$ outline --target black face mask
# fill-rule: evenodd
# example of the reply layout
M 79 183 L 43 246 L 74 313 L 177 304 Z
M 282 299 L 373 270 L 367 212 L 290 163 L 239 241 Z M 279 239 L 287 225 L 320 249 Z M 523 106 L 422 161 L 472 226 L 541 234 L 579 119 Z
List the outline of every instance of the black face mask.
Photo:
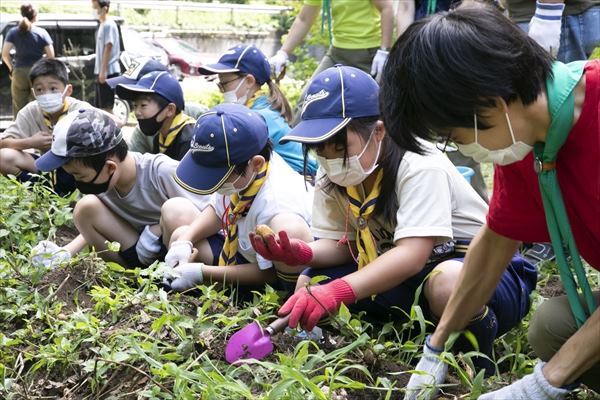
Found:
M 106 182 L 98 184 L 94 183 L 100 174 L 103 168 L 101 168 L 92 180 L 88 182 L 75 181 L 75 186 L 81 193 L 86 194 L 91 194 L 96 195 L 107 191 L 111 180 L 114 174 L 114 172 L 111 174 Z
M 149 136 L 153 136 L 157 134 L 162 125 L 164 121 L 158 122 L 157 117 L 168 105 L 161 109 L 152 117 L 144 119 L 138 119 L 138 124 L 140 129 L 144 135 Z

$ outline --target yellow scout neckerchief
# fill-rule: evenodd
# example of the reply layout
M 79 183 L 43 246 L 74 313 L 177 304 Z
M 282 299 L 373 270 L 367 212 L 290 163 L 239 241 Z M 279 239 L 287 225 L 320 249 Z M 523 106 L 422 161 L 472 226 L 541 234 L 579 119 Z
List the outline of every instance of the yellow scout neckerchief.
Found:
M 196 121 L 191 117 L 187 115 L 182 112 L 175 116 L 166 137 L 159 133 L 159 153 L 165 153 L 181 131 L 185 126 L 191 124 L 195 124 Z
M 219 258 L 219 266 L 235 265 L 236 261 L 235 257 L 238 246 L 238 242 L 237 221 L 240 216 L 249 209 L 256 195 L 266 180 L 268 173 L 269 164 L 267 161 L 259 172 L 250 186 L 240 193 L 236 193 L 230 196 L 230 204 L 226 212 L 226 236 L 222 251 Z
M 43 111 L 42 113 L 43 115 L 44 122 L 47 128 L 48 128 L 48 132 L 52 133 L 53 131 L 54 126 L 51 121 L 51 114 L 48 113 Z M 58 117 L 57 122 L 61 119 L 68 113 L 69 109 L 69 104 L 67 100 L 66 99 L 63 103 L 63 107 Z
M 360 194 L 358 186 L 348 186 L 346 190 L 349 200 L 349 207 L 353 215 L 357 220 L 358 225 L 356 242 L 358 250 L 358 268 L 360 269 L 377 258 L 377 251 L 376 244 L 371 234 L 368 224 L 368 219 L 373 212 L 380 192 L 383 175 L 383 171 L 381 168 L 377 173 L 376 179 L 371 191 L 364 200 Z

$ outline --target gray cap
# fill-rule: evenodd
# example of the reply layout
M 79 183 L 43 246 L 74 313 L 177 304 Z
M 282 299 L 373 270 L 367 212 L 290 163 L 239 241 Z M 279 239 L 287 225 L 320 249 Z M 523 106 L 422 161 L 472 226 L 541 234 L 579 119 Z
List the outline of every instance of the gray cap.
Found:
M 94 108 L 83 108 L 69 113 L 58 122 L 54 128 L 51 150 L 46 153 L 36 160 L 36 167 L 41 171 L 51 171 L 60 167 L 73 158 L 83 158 L 107 152 L 117 146 L 123 138 L 121 130 L 107 112 Z

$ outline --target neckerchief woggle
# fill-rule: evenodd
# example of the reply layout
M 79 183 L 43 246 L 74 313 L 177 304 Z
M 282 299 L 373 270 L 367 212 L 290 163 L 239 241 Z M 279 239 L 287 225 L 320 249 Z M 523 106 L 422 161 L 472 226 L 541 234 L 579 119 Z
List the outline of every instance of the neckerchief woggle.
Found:
M 566 140 L 572 127 L 574 108 L 574 89 L 582 77 L 586 60 L 565 64 L 555 61 L 552 67 L 553 79 L 547 79 L 547 88 L 548 108 L 551 118 L 551 123 L 544 143 L 540 142 L 536 143 L 534 149 L 535 158 L 534 163 L 534 168 L 537 174 L 549 233 L 555 254 L 561 279 L 566 292 L 569 303 L 578 327 L 582 326 L 586 320 L 595 310 L 596 306 L 574 238 L 564 204 L 556 173 L 556 158 L 558 152 Z M 583 295 L 587 309 L 587 313 L 579 299 L 578 285 Z M 572 266 L 568 263 L 566 251 L 571 258 Z

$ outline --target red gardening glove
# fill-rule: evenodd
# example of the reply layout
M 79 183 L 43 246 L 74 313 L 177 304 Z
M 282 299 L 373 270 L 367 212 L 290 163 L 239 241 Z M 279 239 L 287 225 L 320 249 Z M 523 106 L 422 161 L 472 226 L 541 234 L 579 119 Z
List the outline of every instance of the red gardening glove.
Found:
M 312 260 L 313 256 L 312 250 L 307 243 L 299 239 L 289 239 L 286 231 L 279 231 L 279 238 L 276 238 L 275 235 L 268 235 L 264 238 L 251 231 L 249 235 L 251 243 L 255 251 L 264 258 L 272 261 L 281 262 L 289 266 L 307 265 Z
M 349 304 L 356 302 L 356 297 L 352 288 L 344 279 L 337 279 L 327 284 L 312 286 L 298 290 L 288 299 L 278 312 L 279 316 L 284 316 L 290 313 L 289 326 L 295 328 L 300 323 L 304 330 L 311 331 L 320 319 L 325 315 L 336 313 L 342 303 Z

